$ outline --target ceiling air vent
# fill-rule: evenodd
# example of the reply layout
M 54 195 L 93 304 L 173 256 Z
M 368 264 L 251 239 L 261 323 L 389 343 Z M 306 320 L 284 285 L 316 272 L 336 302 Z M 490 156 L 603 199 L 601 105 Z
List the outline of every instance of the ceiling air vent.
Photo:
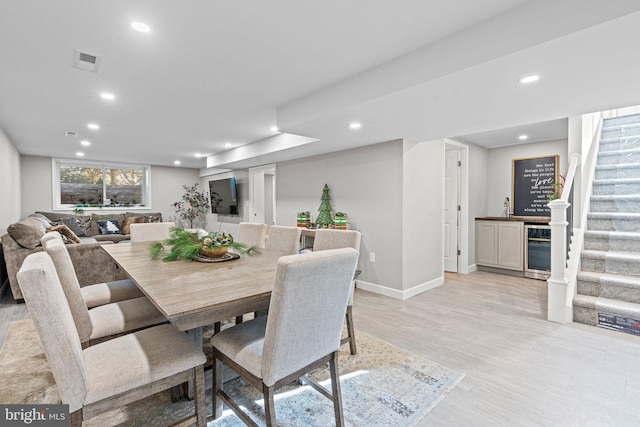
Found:
M 95 54 L 77 49 L 73 49 L 73 53 L 72 64 L 73 67 L 79 69 L 93 72 L 97 72 L 101 61 L 101 57 Z
M 78 132 L 74 131 L 65 131 L 65 136 L 68 137 L 76 137 L 78 136 Z

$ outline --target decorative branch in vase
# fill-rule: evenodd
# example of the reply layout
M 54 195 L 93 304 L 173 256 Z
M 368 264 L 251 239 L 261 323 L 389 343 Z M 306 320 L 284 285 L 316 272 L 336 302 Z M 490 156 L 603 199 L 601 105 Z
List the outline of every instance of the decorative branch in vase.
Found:
M 194 219 L 205 218 L 210 207 L 210 203 L 208 193 L 198 191 L 198 182 L 191 186 L 182 185 L 185 192 L 182 196 L 182 200 L 171 204 L 182 221 L 189 221 L 189 228 L 193 228 Z

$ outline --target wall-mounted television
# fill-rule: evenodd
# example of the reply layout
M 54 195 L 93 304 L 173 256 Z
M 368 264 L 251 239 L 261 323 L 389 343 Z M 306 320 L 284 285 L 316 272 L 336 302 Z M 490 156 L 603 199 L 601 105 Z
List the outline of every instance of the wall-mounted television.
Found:
M 235 178 L 228 178 L 217 180 L 209 181 L 209 190 L 211 201 L 211 209 L 213 214 L 232 215 L 238 215 L 238 200 L 236 183 Z

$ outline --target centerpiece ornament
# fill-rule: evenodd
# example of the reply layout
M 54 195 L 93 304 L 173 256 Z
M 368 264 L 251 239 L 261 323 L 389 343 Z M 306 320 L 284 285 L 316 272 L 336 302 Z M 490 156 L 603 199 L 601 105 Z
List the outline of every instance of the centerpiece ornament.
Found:
M 201 260 L 202 257 L 214 259 L 221 259 L 226 256 L 230 260 L 238 257 L 228 257 L 227 251 L 231 249 L 238 255 L 254 253 L 259 253 L 258 248 L 254 246 L 249 246 L 239 242 L 235 242 L 232 235 L 222 232 L 211 232 L 202 236 L 197 233 L 178 228 L 172 228 L 170 232 L 170 238 L 162 242 L 160 241 L 153 242 L 150 246 L 150 252 L 153 259 L 165 254 L 162 258 L 163 261 L 173 261 L 179 259 L 190 259 Z

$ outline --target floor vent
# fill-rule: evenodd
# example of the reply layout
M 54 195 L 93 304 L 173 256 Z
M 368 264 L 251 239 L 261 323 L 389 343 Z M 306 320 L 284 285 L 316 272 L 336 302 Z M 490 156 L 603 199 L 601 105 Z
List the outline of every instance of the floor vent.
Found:
M 95 54 L 84 51 L 77 49 L 73 49 L 73 53 L 72 64 L 73 67 L 79 69 L 92 72 L 97 72 L 101 61 L 101 57 Z

